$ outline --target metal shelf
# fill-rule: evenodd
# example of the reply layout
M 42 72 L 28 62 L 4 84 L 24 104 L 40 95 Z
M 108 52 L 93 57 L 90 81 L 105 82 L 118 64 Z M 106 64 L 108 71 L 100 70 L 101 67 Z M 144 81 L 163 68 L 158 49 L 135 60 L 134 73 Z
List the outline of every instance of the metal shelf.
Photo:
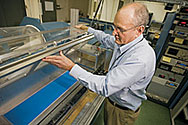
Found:
M 171 117 L 172 123 L 172 125 L 175 125 L 174 119 L 175 121 L 175 119 L 181 111 L 186 109 L 187 110 L 188 100 L 187 101 L 188 95 L 188 91 L 187 91 L 177 104 L 176 104 L 174 108 L 170 110 Z M 187 111 L 186 113 L 185 115 L 188 116 L 187 112 L 188 113 Z

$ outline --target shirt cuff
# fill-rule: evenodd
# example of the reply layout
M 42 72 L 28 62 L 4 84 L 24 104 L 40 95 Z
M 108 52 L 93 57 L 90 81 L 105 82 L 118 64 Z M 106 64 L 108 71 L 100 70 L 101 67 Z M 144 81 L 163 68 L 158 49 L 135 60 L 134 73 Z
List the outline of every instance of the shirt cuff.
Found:
M 78 79 L 81 75 L 86 73 L 87 71 L 82 68 L 77 64 L 75 64 L 70 71 L 69 74 L 75 78 Z
M 94 33 L 95 31 L 96 30 L 90 27 L 88 27 L 88 32 L 90 33 Z

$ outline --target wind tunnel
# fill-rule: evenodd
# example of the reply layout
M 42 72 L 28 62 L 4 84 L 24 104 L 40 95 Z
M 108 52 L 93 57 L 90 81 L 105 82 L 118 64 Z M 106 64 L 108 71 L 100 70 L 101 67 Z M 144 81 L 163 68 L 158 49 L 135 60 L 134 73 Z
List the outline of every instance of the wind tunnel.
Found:
M 17 125 L 28 124 L 86 124 L 91 122 L 104 99 L 105 98 L 91 92 L 81 85 L 80 85 L 76 79 L 69 75 L 69 72 L 58 68 L 50 64 L 40 61 L 46 56 L 59 54 L 59 51 L 63 51 L 63 53 L 76 63 L 80 64 L 86 69 L 90 66 L 90 72 L 92 68 L 91 65 L 93 62 L 93 72 L 105 62 L 105 49 L 99 49 L 96 47 L 92 47 L 88 48 L 87 42 L 95 37 L 94 35 L 70 26 L 68 27 L 59 28 L 43 31 L 41 31 L 33 25 L 25 25 L 27 26 L 10 27 L 0 28 L 0 124 L 13 124 Z

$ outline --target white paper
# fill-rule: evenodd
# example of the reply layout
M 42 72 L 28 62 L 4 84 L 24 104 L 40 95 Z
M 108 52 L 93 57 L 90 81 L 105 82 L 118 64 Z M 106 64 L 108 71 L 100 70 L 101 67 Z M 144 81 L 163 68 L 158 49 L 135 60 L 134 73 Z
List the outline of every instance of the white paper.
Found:
M 54 11 L 53 2 L 45 1 L 45 11 Z

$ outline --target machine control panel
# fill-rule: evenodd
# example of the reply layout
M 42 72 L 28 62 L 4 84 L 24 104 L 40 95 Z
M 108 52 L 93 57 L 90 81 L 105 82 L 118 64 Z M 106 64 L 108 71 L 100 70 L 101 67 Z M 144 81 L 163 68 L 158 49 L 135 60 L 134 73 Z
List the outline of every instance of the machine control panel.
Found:
M 169 32 L 168 37 L 169 35 L 169 40 L 168 38 L 165 44 L 167 45 L 163 48 L 163 50 L 162 55 L 159 62 L 158 62 L 156 71 L 152 79 L 152 81 L 147 90 L 147 95 L 150 95 L 148 96 L 157 99 L 155 100 L 160 100 L 165 103 L 169 103 L 168 102 L 179 86 L 181 88 L 180 84 L 183 85 L 187 78 L 188 68 L 188 8 L 186 8 L 182 7 L 179 13 L 176 14 L 176 18 L 173 23 L 175 24 L 171 27 L 172 32 Z

